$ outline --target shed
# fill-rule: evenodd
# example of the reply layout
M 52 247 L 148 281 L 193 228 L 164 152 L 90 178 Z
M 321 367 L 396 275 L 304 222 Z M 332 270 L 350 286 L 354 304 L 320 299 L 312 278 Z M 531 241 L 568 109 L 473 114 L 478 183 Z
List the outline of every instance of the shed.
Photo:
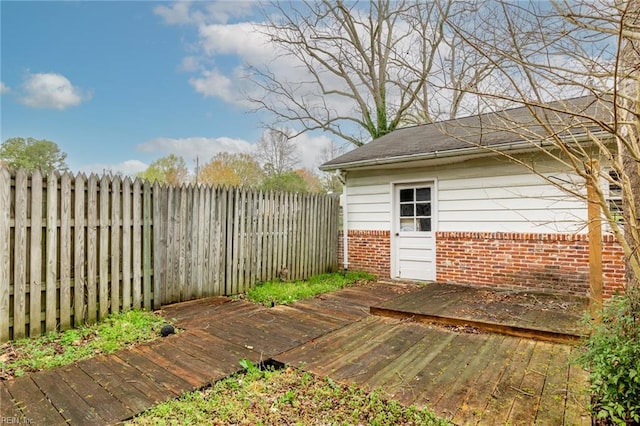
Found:
M 401 128 L 323 164 L 321 170 L 339 172 L 344 179 L 343 206 L 342 264 L 347 269 L 365 270 L 388 278 L 583 294 L 589 293 L 589 256 L 586 201 L 566 191 L 587 192 L 577 174 L 543 152 L 551 146 L 549 139 L 553 135 L 573 144 L 587 144 L 586 133 L 598 130 L 588 121 L 581 121 L 578 117 L 606 113 L 606 109 L 592 98 L 584 97 L 559 102 L 556 108 L 533 109 L 522 107 L 430 124 Z M 605 233 L 603 237 L 604 294 L 610 295 L 623 287 L 624 263 L 621 248 L 613 236 Z M 535 116 L 542 113 L 551 127 L 542 128 Z M 566 107 L 577 113 L 569 115 L 560 113 Z

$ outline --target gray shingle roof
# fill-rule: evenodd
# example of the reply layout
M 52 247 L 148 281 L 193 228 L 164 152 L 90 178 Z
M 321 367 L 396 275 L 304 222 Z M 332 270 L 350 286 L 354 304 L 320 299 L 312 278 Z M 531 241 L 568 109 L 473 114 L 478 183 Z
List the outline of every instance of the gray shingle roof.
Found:
M 536 107 L 533 111 L 526 107 L 522 107 L 434 123 L 398 129 L 321 165 L 322 170 L 348 169 L 373 164 L 382 160 L 386 163 L 403 162 L 445 152 L 454 155 L 456 151 L 465 152 L 472 150 L 482 151 L 484 146 L 495 148 L 517 142 L 543 140 L 554 134 L 564 137 L 583 134 L 589 129 L 600 129 L 593 121 L 592 117 L 607 117 L 608 107 L 590 96 L 549 103 L 545 108 Z M 537 117 L 544 117 L 543 122 L 551 124 L 548 128 L 544 128 Z M 571 114 L 561 112 L 571 110 Z

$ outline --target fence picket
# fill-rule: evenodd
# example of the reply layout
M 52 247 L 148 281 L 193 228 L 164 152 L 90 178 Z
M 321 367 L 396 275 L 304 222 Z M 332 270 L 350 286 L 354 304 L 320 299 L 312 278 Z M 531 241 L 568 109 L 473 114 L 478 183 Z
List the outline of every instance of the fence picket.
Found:
M 85 255 L 85 234 L 87 223 L 85 220 L 85 201 L 86 179 L 84 175 L 78 174 L 75 179 L 74 186 L 74 218 L 73 222 L 74 240 L 74 312 L 74 324 L 76 327 L 84 324 L 86 312 L 85 305 L 86 269 L 85 264 L 86 260 Z
M 45 310 L 45 327 L 46 331 L 54 331 L 56 328 L 57 290 L 57 226 L 57 209 L 58 205 L 57 188 L 57 176 L 54 171 L 47 175 L 46 186 L 47 197 L 46 206 L 47 213 L 46 216 L 47 233 L 46 231 L 46 274 L 45 287 L 46 291 Z
M 144 309 L 149 310 L 152 308 L 152 301 L 151 297 L 152 293 L 152 286 L 151 239 L 151 214 L 152 210 L 151 199 L 151 188 L 149 182 L 145 181 L 143 188 L 143 225 L 142 234 L 143 280 L 143 299 Z
M 178 289 L 178 284 L 180 278 L 179 273 L 179 251 L 181 234 L 180 227 L 180 219 L 179 221 L 181 190 L 179 187 L 175 187 L 170 194 L 171 204 L 171 208 L 170 212 L 171 218 L 170 225 L 170 234 L 168 234 L 168 251 L 167 258 L 174 259 L 170 268 L 170 277 L 168 281 L 166 303 L 176 302 L 180 299 Z
M 202 252 L 203 256 L 202 263 L 202 270 L 201 274 L 203 297 L 214 296 L 213 288 L 211 253 L 210 246 L 211 242 L 210 235 L 212 231 L 212 210 L 211 197 L 212 191 L 211 187 L 202 187 L 203 195 L 202 211 L 204 216 L 202 224 L 203 228 L 203 233 L 202 237 L 203 241 Z
M 14 319 L 13 324 L 14 338 L 17 339 L 25 337 L 26 331 L 26 286 L 27 242 L 26 238 L 27 234 L 27 174 L 25 170 L 20 170 L 16 173 L 15 182 L 15 208 L 14 218 L 15 224 L 13 253 L 14 251 L 14 300 L 13 306 L 14 310 L 13 315 Z M 7 235 L 6 241 L 8 245 L 10 239 Z M 8 286 L 9 281 L 8 276 L 6 282 Z
M 36 170 L 31 177 L 31 215 L 30 226 L 31 230 L 29 243 L 30 249 L 29 284 L 30 301 L 29 302 L 29 336 L 41 335 L 42 327 L 42 308 L 41 304 L 42 278 L 43 271 L 42 264 L 42 236 L 43 228 L 42 224 L 43 206 L 43 179 L 40 171 Z
M 97 300 L 96 295 L 97 285 L 97 248 L 96 243 L 97 239 L 98 213 L 98 194 L 97 189 L 98 183 L 98 179 L 96 175 L 92 174 L 88 180 L 88 188 L 87 193 L 88 207 L 87 209 L 88 213 L 87 220 L 88 224 L 87 235 L 87 285 L 86 289 L 87 307 L 87 321 L 91 323 L 95 322 L 97 318 Z
M 59 245 L 60 259 L 60 281 L 59 322 L 60 330 L 67 330 L 72 326 L 71 319 L 72 312 L 71 297 L 71 201 L 72 197 L 71 192 L 71 182 L 72 178 L 70 174 L 64 173 L 60 179 L 60 241 Z
M 111 244 L 110 255 L 110 278 L 109 285 L 110 289 L 111 311 L 112 313 L 121 311 L 121 302 L 120 289 L 121 285 L 120 276 L 120 250 L 121 244 L 120 239 L 121 229 L 120 218 L 122 217 L 121 206 L 121 179 L 117 176 L 112 180 L 111 197 L 111 207 L 110 240 Z
M 142 283 L 142 218 L 141 181 L 137 179 L 133 182 L 132 191 L 132 253 L 132 305 L 133 309 L 140 309 L 142 306 L 142 293 L 141 289 Z
M 166 286 L 166 246 L 166 235 L 167 211 L 166 207 L 167 203 L 167 191 L 164 190 L 156 180 L 153 187 L 153 219 L 152 217 L 153 228 L 153 309 L 159 309 L 164 299 L 163 287 Z
M 187 190 L 184 185 L 180 187 L 179 210 L 178 219 L 179 239 L 176 244 L 178 263 L 178 278 L 176 285 L 179 283 L 186 283 L 186 271 L 187 267 L 186 262 L 186 258 L 187 254 L 186 249 L 190 237 L 187 233 L 188 225 L 186 217 L 187 213 Z M 177 288 L 176 291 L 180 301 L 187 296 L 183 288 Z
M 101 319 L 107 316 L 109 312 L 109 275 L 109 197 L 109 181 L 106 175 L 100 180 L 99 199 L 99 231 L 98 235 L 99 241 L 99 290 L 98 294 L 99 298 L 98 306 L 99 312 L 99 318 Z
M 122 183 L 122 272 L 122 304 L 124 312 L 132 308 L 132 254 L 131 250 L 132 236 L 132 182 L 127 176 Z

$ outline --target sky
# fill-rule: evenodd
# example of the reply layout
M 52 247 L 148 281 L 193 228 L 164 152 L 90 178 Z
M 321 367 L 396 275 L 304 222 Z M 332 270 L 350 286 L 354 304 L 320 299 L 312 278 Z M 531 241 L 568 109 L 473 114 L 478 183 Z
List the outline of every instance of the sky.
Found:
M 0 137 L 2 142 L 11 137 L 28 137 L 51 140 L 68 154 L 67 162 L 72 172 L 119 172 L 131 175 L 143 170 L 153 161 L 169 154 L 181 155 L 193 170 L 197 158 L 202 165 L 218 152 L 250 152 L 264 130 L 261 126 L 269 120 L 263 113 L 254 112 L 243 96 L 247 84 L 240 72 L 247 62 L 259 63 L 271 61 L 275 54 L 253 30 L 251 23 L 260 19 L 256 2 L 215 1 L 207 2 L 101 1 L 1 1 L 0 5 L 1 34 L 0 99 Z M 304 167 L 314 168 L 322 162 L 322 152 L 332 143 L 329 136 L 317 133 L 303 135 L 296 139 Z

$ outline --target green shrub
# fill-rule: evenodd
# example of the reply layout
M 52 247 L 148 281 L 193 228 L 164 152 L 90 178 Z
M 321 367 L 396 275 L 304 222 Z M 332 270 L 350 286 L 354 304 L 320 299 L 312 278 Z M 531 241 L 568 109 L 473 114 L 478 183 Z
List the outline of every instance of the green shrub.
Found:
M 640 423 L 640 315 L 631 295 L 615 297 L 605 309 L 601 323 L 592 322 L 590 326 L 591 332 L 585 343 L 584 350 L 577 360 L 590 374 L 590 389 L 592 393 L 592 412 L 597 418 L 606 419 L 620 425 Z

